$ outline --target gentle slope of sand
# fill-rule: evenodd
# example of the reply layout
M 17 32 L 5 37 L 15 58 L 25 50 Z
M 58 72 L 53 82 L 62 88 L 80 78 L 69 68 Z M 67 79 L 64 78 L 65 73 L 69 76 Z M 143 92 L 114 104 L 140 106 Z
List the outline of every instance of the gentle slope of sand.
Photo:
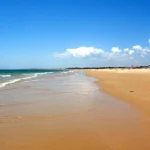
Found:
M 150 69 L 109 69 L 97 70 L 93 69 L 88 71 L 87 74 L 88 75 L 99 79 L 98 82 L 100 85 L 103 91 L 109 94 L 118 98 L 126 101 L 133 104 L 139 108 L 140 108 L 145 112 L 150 115 Z
M 28 82 L 17 84 L 15 86 L 0 90 L 0 150 L 150 150 L 150 133 L 149 124 L 145 123 L 145 121 L 148 117 L 127 103 L 125 103 L 101 92 L 98 87 L 94 82 L 96 80 L 85 76 L 81 73 L 69 75 L 56 78 L 43 80 L 36 82 Z

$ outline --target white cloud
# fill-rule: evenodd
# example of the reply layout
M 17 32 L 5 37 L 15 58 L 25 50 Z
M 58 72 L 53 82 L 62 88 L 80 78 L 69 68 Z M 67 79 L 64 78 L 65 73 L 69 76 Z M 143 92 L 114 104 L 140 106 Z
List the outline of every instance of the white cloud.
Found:
M 148 43 L 150 43 L 150 39 L 148 39 Z
M 129 50 L 128 54 L 129 52 L 129 55 L 132 55 L 134 52 L 134 50 Z
M 61 53 L 55 53 L 54 56 L 59 57 L 66 57 L 70 56 L 77 57 L 85 57 L 94 55 L 98 55 L 104 53 L 104 52 L 102 49 L 98 49 L 93 47 L 78 47 L 80 48 L 71 49 L 67 49 L 65 52 Z
M 113 53 L 120 53 L 122 51 L 117 47 L 112 47 L 112 49 L 111 49 Z
M 150 51 L 150 49 L 146 47 L 147 48 L 142 48 L 142 46 L 138 45 L 136 45 L 132 47 L 134 51 L 135 50 L 138 54 L 139 53 L 141 57 L 143 57 L 149 53 Z
M 125 47 L 124 52 L 128 52 L 129 50 L 130 49 L 126 48 Z
M 132 47 L 134 48 L 132 49 L 137 50 L 142 50 L 142 47 L 140 45 L 136 45 Z
M 149 54 L 150 54 L 150 49 L 146 47 L 144 48 L 143 49 L 141 45 L 136 45 L 130 48 L 125 48 L 122 50 L 117 47 L 112 47 L 110 51 L 105 51 L 99 48 L 92 47 L 88 47 L 84 46 L 76 48 L 72 48 L 66 49 L 66 51 L 60 53 L 58 52 L 54 53 L 54 56 L 57 57 L 64 58 L 69 57 L 80 58 L 78 57 L 83 58 L 87 57 L 94 58 L 102 58 L 106 60 L 110 59 L 117 60 L 126 59 L 126 60 L 131 58 L 132 55 L 132 58 L 136 58 L 137 56 L 144 57 Z

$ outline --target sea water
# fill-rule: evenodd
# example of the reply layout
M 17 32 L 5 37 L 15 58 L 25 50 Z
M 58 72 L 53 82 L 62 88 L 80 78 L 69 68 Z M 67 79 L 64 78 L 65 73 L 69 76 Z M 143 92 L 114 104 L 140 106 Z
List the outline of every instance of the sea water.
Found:
M 4 88 L 3 87 L 11 85 L 18 82 L 30 81 L 37 78 L 41 78 L 45 77 L 58 75 L 63 74 L 65 74 L 70 72 L 72 72 L 66 69 L 56 69 L 58 70 L 54 69 L 16 69 L 14 70 L 0 70 L 0 88 Z

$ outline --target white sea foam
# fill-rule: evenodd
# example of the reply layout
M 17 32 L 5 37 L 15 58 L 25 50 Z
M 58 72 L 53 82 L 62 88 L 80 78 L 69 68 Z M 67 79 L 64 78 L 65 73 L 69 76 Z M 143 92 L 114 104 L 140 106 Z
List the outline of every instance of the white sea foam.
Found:
M 50 74 L 54 72 L 45 72 L 43 73 L 35 73 L 36 76 L 41 75 Z
M 11 80 L 7 82 L 3 83 L 0 84 L 0 88 L 5 87 L 7 85 L 15 83 L 21 80 L 22 79 L 13 79 L 15 80 Z
M 41 75 L 50 74 L 54 72 L 44 72 L 42 73 L 34 73 L 35 76 Z M 25 75 L 30 75 L 32 73 L 28 74 L 22 74 Z
M 0 88 L 4 87 L 11 84 L 21 81 L 30 79 L 35 78 L 39 76 L 51 73 L 54 73 L 52 72 L 46 72 L 42 73 L 36 73 L 31 75 L 33 76 L 29 76 L 22 78 L 21 78 L 10 80 L 6 82 L 0 84 Z M 30 75 L 28 74 L 23 74 L 26 75 Z
M 69 70 L 71 71 L 67 71 L 61 72 L 65 74 L 68 73 L 73 73 L 74 71 Z
M 0 75 L 0 77 L 5 77 L 3 78 L 7 77 L 11 77 L 11 75 Z
M 69 72 L 61 72 L 65 74 Z
M 71 70 L 70 70 L 69 72 L 75 72 Z

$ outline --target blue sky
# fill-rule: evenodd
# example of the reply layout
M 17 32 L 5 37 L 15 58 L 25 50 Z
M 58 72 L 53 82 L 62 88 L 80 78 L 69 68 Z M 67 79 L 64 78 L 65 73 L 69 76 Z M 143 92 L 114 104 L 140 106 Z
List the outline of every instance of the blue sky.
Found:
M 0 64 L 0 68 L 57 68 L 81 66 L 81 67 L 102 66 L 129 66 L 133 64 L 136 65 L 150 65 L 150 59 L 150 2 L 147 0 L 137 0 L 133 1 L 125 0 L 0 0 L 0 57 L 1 55 Z

